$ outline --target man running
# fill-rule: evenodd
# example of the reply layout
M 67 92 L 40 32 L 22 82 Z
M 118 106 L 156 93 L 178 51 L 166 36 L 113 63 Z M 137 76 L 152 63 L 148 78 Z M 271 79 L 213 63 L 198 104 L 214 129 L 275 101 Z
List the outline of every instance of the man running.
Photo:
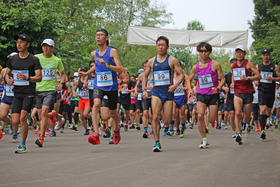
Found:
M 271 109 L 272 109 L 275 97 L 275 81 L 279 81 L 280 79 L 280 73 L 278 65 L 273 62 L 270 60 L 271 56 L 270 51 L 268 48 L 264 48 L 261 52 L 261 56 L 263 60 L 263 62 L 257 65 L 257 68 L 260 73 L 262 78 L 259 82 L 258 90 L 259 96 L 258 95 L 259 101 L 260 114 L 259 119 L 262 131 L 261 132 L 261 139 L 266 139 L 266 135 L 265 130 L 266 119 L 271 115 Z
M 238 135 L 236 138 L 236 142 L 240 145 L 243 144 L 242 141 L 241 129 L 242 115 L 242 109 L 244 105 L 244 118 L 247 124 L 249 125 L 250 121 L 250 116 L 253 98 L 254 89 L 252 83 L 253 80 L 258 80 L 262 77 L 261 76 L 255 65 L 251 62 L 246 59 L 245 60 L 246 53 L 247 54 L 244 46 L 240 45 L 235 49 L 235 53 L 237 60 L 231 65 L 232 71 L 233 69 L 232 79 L 232 83 L 230 87 L 232 90 L 234 87 L 234 97 L 235 119 L 235 124 Z M 252 71 L 256 75 L 252 76 Z
M 209 121 L 212 125 L 217 118 L 217 113 L 219 96 L 220 90 L 224 84 L 225 80 L 223 72 L 221 66 L 218 62 L 214 60 L 209 57 L 212 51 L 212 46 L 206 42 L 202 42 L 197 46 L 197 50 L 202 60 L 192 67 L 187 86 L 190 93 L 193 94 L 193 90 L 190 85 L 193 78 L 197 73 L 198 77 L 197 101 L 197 108 L 198 126 L 200 133 L 202 137 L 202 141 L 199 148 L 203 149 L 209 147 L 209 144 L 206 135 L 206 125 L 204 121 L 204 117 L 207 106 L 209 109 Z M 218 80 L 219 76 L 221 80 L 219 84 Z
M 152 90 L 152 113 L 153 111 L 152 123 L 153 133 L 156 142 L 152 152 L 161 152 L 161 145 L 159 141 L 160 127 L 159 123 L 158 118 L 162 109 L 163 109 L 164 115 L 163 117 L 166 124 L 170 124 L 172 116 L 173 103 L 174 97 L 174 92 L 175 90 L 183 80 L 185 76 L 183 71 L 178 60 L 174 57 L 169 55 L 167 51 L 169 47 L 169 39 L 164 36 L 160 36 L 156 41 L 156 48 L 158 52 L 156 56 L 148 60 L 146 69 L 145 73 L 143 77 L 143 85 L 142 83 L 143 91 L 143 99 L 148 99 L 147 86 L 150 74 L 153 70 L 153 80 L 154 86 Z M 178 77 L 176 84 L 173 84 L 173 80 L 174 69 L 178 72 Z
M 21 125 L 21 132 L 22 140 L 15 153 L 26 153 L 26 142 L 29 126 L 28 128 L 27 117 L 31 110 L 33 104 L 36 86 L 36 82 L 40 82 L 42 79 L 42 74 L 41 67 L 39 59 L 28 52 L 28 48 L 31 43 L 29 36 L 24 34 L 20 35 L 16 35 L 14 39 L 16 40 L 16 46 L 20 54 L 12 56 L 7 63 L 7 68 L 6 72 L 5 79 L 10 86 L 14 85 L 14 97 L 13 101 L 11 118 L 12 120 L 13 129 L 17 129 L 20 122 Z M 11 78 L 11 73 L 13 70 L 13 78 Z
M 92 120 L 95 132 L 88 137 L 88 142 L 94 145 L 96 144 L 100 144 L 99 135 L 99 111 L 101 106 L 101 102 L 104 95 L 107 95 L 110 104 L 109 109 L 110 117 L 114 118 L 113 119 L 113 132 L 114 130 L 113 143 L 118 144 L 121 139 L 119 127 L 118 128 L 119 117 L 116 111 L 118 98 L 118 74 L 116 73 L 121 73 L 123 71 L 123 67 L 119 58 L 118 52 L 115 48 L 109 47 L 109 38 L 107 30 L 103 29 L 98 29 L 95 35 L 96 42 L 99 48 L 91 53 L 91 55 L 95 61 L 95 74 L 96 78 L 94 80 L 94 102 L 92 110 Z

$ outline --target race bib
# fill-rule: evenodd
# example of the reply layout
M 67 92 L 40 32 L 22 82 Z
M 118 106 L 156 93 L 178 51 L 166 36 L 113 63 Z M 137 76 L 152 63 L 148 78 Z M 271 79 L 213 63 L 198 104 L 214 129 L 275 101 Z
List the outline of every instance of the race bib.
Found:
M 123 87 L 121 93 L 124 94 L 128 94 L 126 91 L 129 89 L 125 89 Z
M 154 72 L 154 76 L 155 86 L 159 86 L 170 85 L 170 83 L 169 70 L 165 70 L 167 71 L 156 71 Z
M 28 70 L 13 70 L 14 84 L 14 85 L 18 86 L 22 86 L 29 85 L 29 81 L 27 80 L 23 80 L 18 78 L 18 73 L 22 73 L 26 76 L 29 76 Z
M 278 99 L 280 96 L 280 92 L 276 92 L 276 94 L 275 94 Z
M 147 87 L 153 87 L 153 81 L 149 81 L 147 84 Z M 147 90 L 147 92 L 152 92 L 152 90 Z
M 175 98 L 176 96 L 180 96 L 185 95 L 185 91 L 183 90 L 178 89 L 181 87 L 182 89 L 183 85 L 179 85 L 176 89 L 174 93 Z
M 234 94 L 234 87 L 233 89 L 231 88 L 230 88 L 230 93 L 233 94 Z
M 237 80 L 241 80 L 240 77 L 240 76 L 244 75 L 242 76 L 246 76 L 245 68 L 237 68 L 233 69 L 234 80 L 239 81 Z
M 55 78 L 55 68 L 42 68 L 42 80 L 54 80 Z
M 79 95 L 82 99 L 89 99 L 89 90 L 80 90 Z
M 142 100 L 142 93 L 138 93 L 137 101 L 138 100 Z
M 261 73 L 260 73 L 262 78 L 261 78 L 260 82 L 265 83 L 272 83 L 272 81 L 267 81 L 266 78 L 268 76 L 272 77 L 273 76 L 273 72 L 265 72 L 261 71 Z
M 6 93 L 7 96 L 12 96 L 13 98 L 14 94 L 13 90 L 14 86 L 11 86 L 7 84 L 5 85 Z
M 89 80 L 88 83 L 88 88 L 92 90 L 93 90 L 93 84 L 94 80 Z
M 213 85 L 212 78 L 210 74 L 206 75 L 198 76 L 200 88 L 206 88 L 213 87 Z
M 110 71 L 106 71 L 108 72 L 97 72 L 97 86 L 101 86 L 99 87 L 106 86 L 111 86 L 113 85 L 112 72 Z

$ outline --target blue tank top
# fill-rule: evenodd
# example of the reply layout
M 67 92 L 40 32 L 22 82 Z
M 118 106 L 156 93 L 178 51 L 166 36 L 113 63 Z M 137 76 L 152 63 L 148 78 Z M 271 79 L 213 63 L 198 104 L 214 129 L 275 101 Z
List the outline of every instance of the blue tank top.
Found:
M 173 84 L 173 75 L 174 75 L 173 71 L 170 67 L 168 62 L 170 55 L 167 55 L 167 56 L 164 62 L 160 63 L 157 60 L 157 56 L 155 56 L 155 60 L 153 66 L 153 73 L 154 79 L 153 77 L 154 85 L 153 89 L 157 89 L 158 88 L 162 90 L 168 90 L 171 84 L 172 86 Z
M 96 50 L 95 57 L 95 66 L 96 64 L 95 72 L 94 87 L 94 88 L 98 88 L 105 91 L 117 91 L 118 89 L 118 84 L 117 77 L 118 79 L 117 72 L 116 72 L 106 67 L 100 63 L 99 62 L 98 60 L 100 59 L 104 59 L 105 62 L 108 63 L 113 66 L 117 66 L 116 65 L 112 60 L 110 54 L 112 48 L 110 47 L 108 47 L 104 55 L 102 56 L 101 57 L 98 53 L 99 49 Z
M 73 83 L 75 82 L 70 82 L 71 90 L 73 89 Z M 75 99 L 76 98 L 72 96 L 70 99 L 70 101 L 74 101 Z

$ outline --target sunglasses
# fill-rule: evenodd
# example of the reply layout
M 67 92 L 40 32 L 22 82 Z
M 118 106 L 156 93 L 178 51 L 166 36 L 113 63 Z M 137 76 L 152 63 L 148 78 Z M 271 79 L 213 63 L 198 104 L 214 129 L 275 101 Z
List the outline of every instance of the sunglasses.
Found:
M 90 67 L 93 67 L 95 65 L 90 65 Z
M 202 53 L 204 52 L 208 52 L 207 48 L 206 50 L 197 50 Z

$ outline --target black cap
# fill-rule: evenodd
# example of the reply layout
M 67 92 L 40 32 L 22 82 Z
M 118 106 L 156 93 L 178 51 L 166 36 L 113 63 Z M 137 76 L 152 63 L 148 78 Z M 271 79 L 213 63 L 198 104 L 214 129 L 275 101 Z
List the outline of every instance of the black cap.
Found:
M 236 61 L 238 60 L 236 58 L 232 58 L 230 61 L 231 64 L 235 62 Z
M 87 72 L 88 71 L 87 67 L 83 66 L 80 68 L 80 72 L 81 71 Z
M 267 48 L 263 48 L 261 52 L 261 54 L 266 53 L 270 53 L 270 50 Z
M 105 33 L 106 36 L 108 36 L 108 31 L 105 29 L 99 29 L 95 32 L 101 32 Z
M 31 43 L 31 41 L 28 35 L 24 34 L 20 34 L 22 35 L 17 35 L 13 38 L 16 40 L 19 38 L 24 41 L 27 41 L 27 43 Z

